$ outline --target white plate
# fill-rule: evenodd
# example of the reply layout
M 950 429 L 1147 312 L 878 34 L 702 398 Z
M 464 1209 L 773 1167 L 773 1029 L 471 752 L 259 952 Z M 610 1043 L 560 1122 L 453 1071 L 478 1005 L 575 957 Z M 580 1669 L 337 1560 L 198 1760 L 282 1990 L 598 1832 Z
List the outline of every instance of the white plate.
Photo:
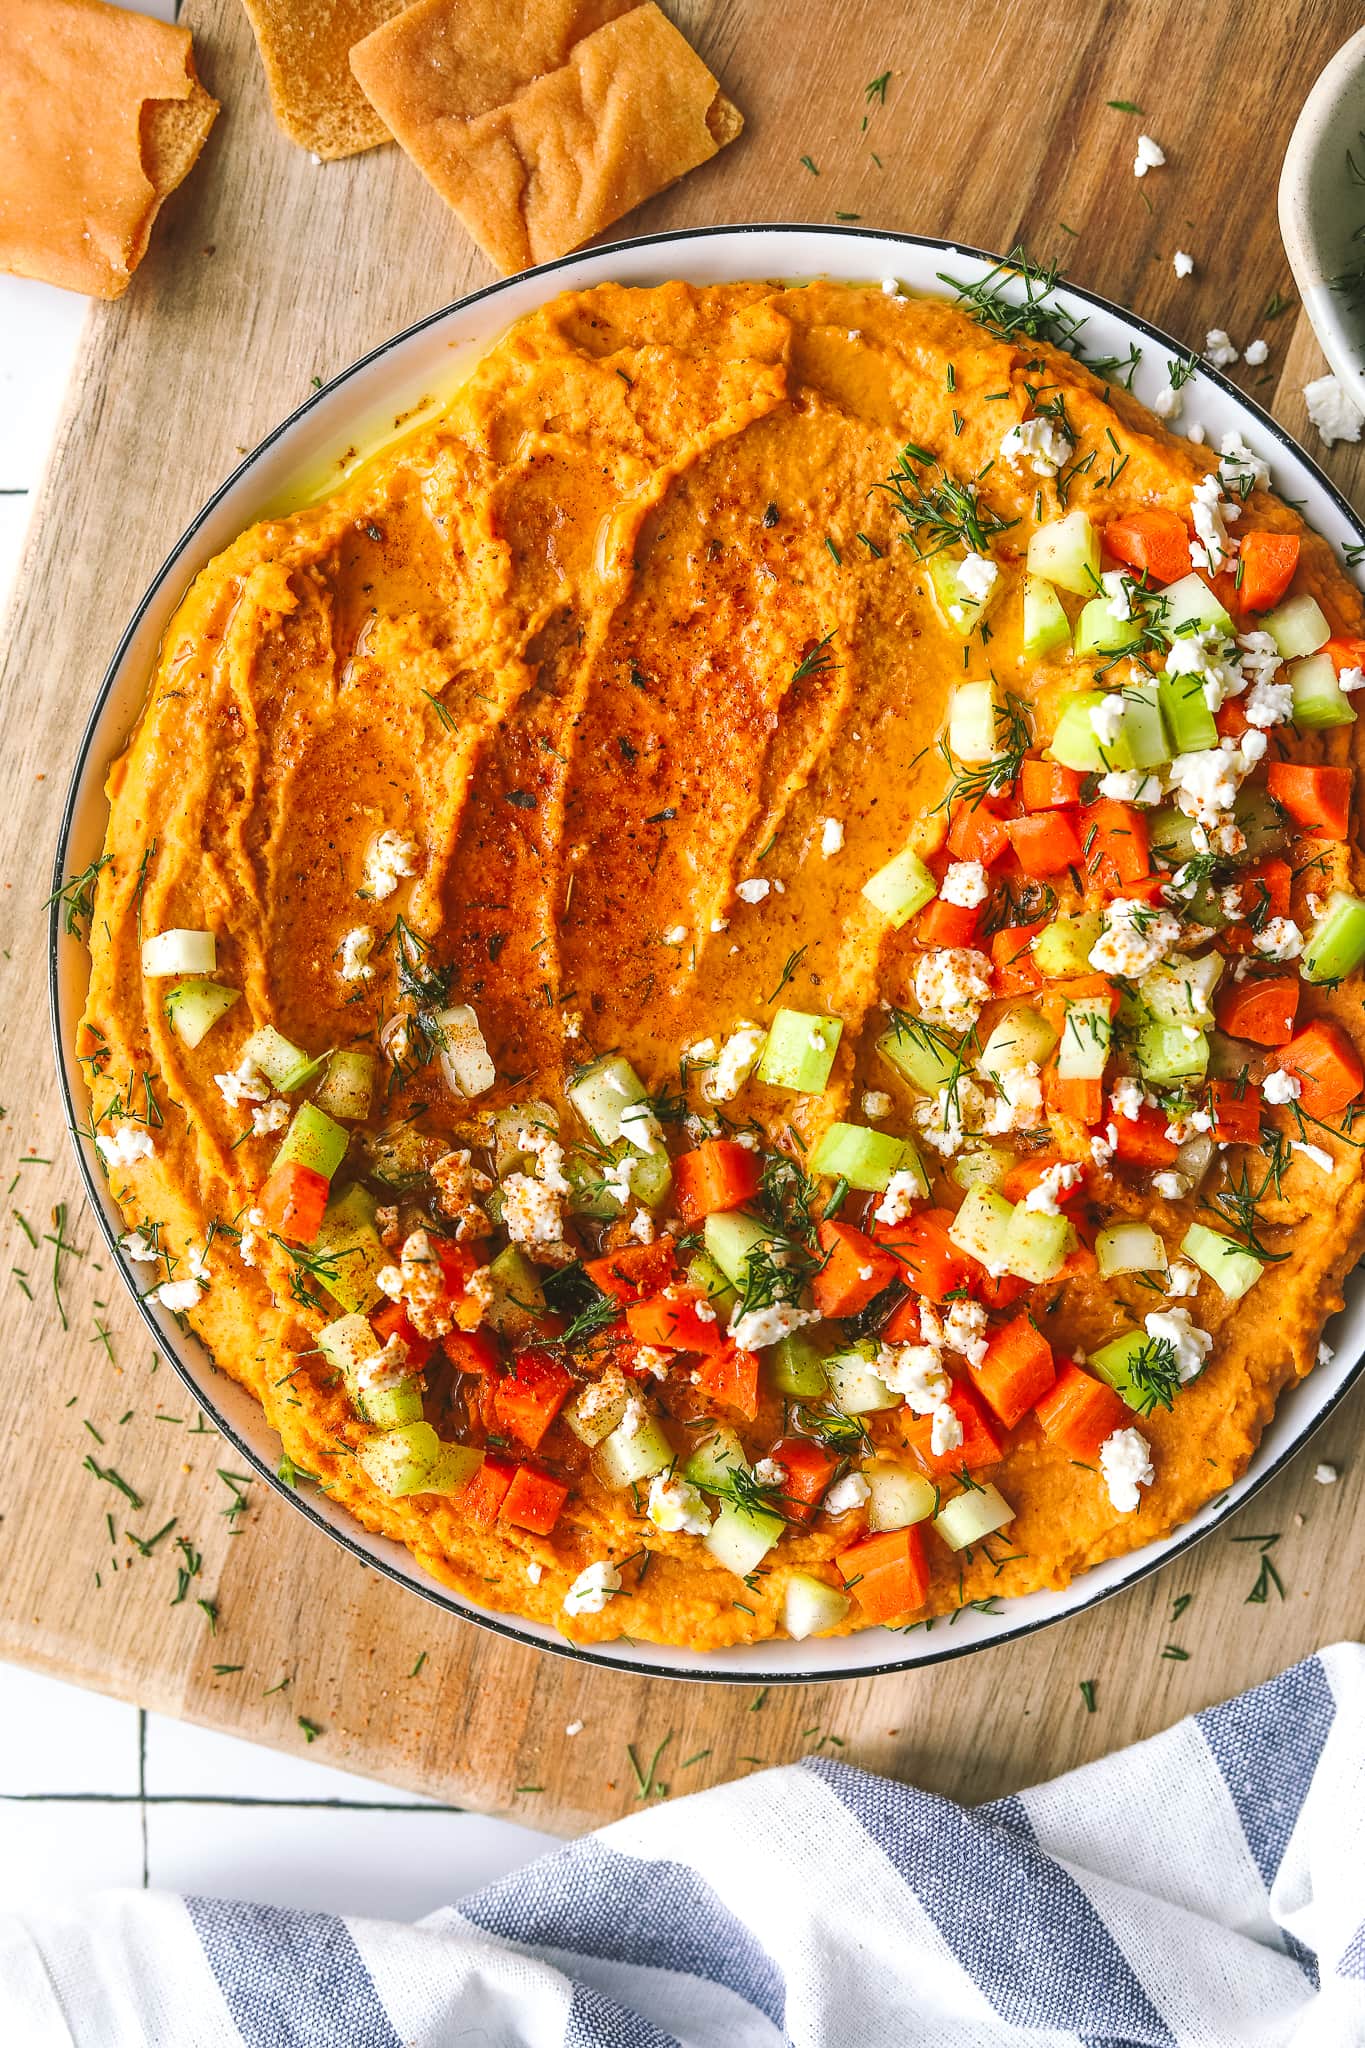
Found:
M 1327 361 L 1357 409 L 1365 414 L 1365 310 L 1351 307 L 1330 281 L 1365 258 L 1365 243 L 1357 237 L 1365 221 L 1365 190 L 1359 175 L 1365 168 L 1365 27 L 1337 52 L 1315 83 L 1295 126 L 1285 157 L 1278 192 L 1279 221 L 1290 268 Z
M 193 575 L 267 508 L 285 502 L 300 478 L 316 479 L 367 432 L 450 381 L 453 364 L 489 345 L 509 324 L 557 292 L 613 281 L 644 286 L 678 278 L 697 283 L 823 275 L 855 281 L 894 277 L 911 289 L 944 293 L 938 272 L 980 279 L 997 259 L 937 241 L 848 229 L 752 226 L 640 238 L 552 264 L 486 289 L 419 323 L 366 357 L 307 401 L 242 463 L 189 528 L 147 591 L 114 657 L 81 744 L 59 841 L 54 887 L 100 854 L 106 830 L 105 775 L 137 717 L 165 627 Z M 590 1662 L 688 1678 L 776 1682 L 858 1677 L 940 1661 L 1035 1630 L 1098 1602 L 1172 1558 L 1224 1520 L 1275 1473 L 1341 1399 L 1365 1355 L 1365 1287 L 1354 1282 L 1332 1335 L 1336 1357 L 1285 1394 L 1245 1477 L 1171 1538 L 1098 1566 L 1063 1591 L 1044 1591 L 1003 1603 L 999 1615 L 965 1611 L 954 1623 L 897 1635 L 876 1629 L 838 1640 L 776 1641 L 705 1654 L 635 1643 L 577 1648 L 550 1629 L 475 1607 L 424 1573 L 405 1549 L 369 1533 L 322 1495 L 281 1488 L 299 1511 L 370 1565 L 442 1607 L 515 1639 Z M 1337 545 L 1359 545 L 1363 533 L 1344 500 L 1275 422 L 1215 374 L 1202 370 L 1185 385 L 1185 417 L 1202 423 L 1211 443 L 1234 427 L 1270 462 L 1276 487 L 1302 504 L 1307 521 Z M 196 1399 L 258 1473 L 273 1485 L 280 1446 L 256 1405 L 166 1313 L 142 1303 L 142 1313 Z M 1079 343 L 1091 357 L 1126 357 L 1132 344 L 1143 350 L 1134 389 L 1150 403 L 1167 381 L 1168 362 L 1182 352 L 1147 324 L 1069 286 L 1057 301 L 1086 324 Z M 51 1008 L 59 1074 L 71 1127 L 84 1117 L 85 1093 L 72 1046 L 88 977 L 85 948 L 62 936 L 57 905 L 52 917 Z M 87 1140 L 74 1140 L 88 1194 L 112 1250 L 121 1224 Z M 135 1295 L 136 1278 L 118 1262 Z

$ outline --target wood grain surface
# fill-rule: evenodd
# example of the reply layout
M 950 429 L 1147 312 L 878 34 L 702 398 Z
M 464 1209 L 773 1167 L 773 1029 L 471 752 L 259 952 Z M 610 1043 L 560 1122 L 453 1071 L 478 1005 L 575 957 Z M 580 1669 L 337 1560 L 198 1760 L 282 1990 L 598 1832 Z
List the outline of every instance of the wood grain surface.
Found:
M 754 1693 L 599 1672 L 501 1643 L 379 1580 L 257 1483 L 236 1490 L 218 1474 L 241 1469 L 151 1349 L 82 1207 L 55 1091 L 45 1018 L 44 899 L 60 809 L 80 728 L 128 612 L 188 518 L 239 457 L 311 387 L 399 327 L 489 276 L 483 257 L 393 148 L 320 168 L 273 129 L 252 44 L 237 0 L 187 0 L 201 72 L 225 108 L 199 168 L 165 210 L 148 258 L 123 301 L 95 308 L 0 652 L 4 728 L 0 1169 L 6 1180 L 6 1368 L 0 1383 L 0 1654 L 228 1731 L 311 1754 L 449 1799 L 568 1833 L 631 1809 L 639 1792 L 627 1745 L 644 1766 L 666 1737 L 655 1786 L 679 1793 L 817 1748 L 976 1801 L 1049 1776 L 1150 1732 L 1361 1626 L 1360 1393 L 1239 1521 L 1136 1589 L 1024 1642 L 892 1679 Z M 1212 325 L 1270 341 L 1269 365 L 1235 373 L 1297 433 L 1305 428 L 1300 388 L 1324 368 L 1297 305 L 1264 320 L 1271 294 L 1291 289 L 1275 223 L 1275 184 L 1289 130 L 1313 78 L 1359 22 L 1354 0 L 1286 8 L 1266 0 L 1110 0 L 1110 4 L 790 6 L 783 0 L 674 0 L 671 9 L 748 117 L 740 143 L 627 221 L 621 232 L 748 219 L 861 220 L 1006 249 L 1016 241 L 1195 344 Z M 1169 162 L 1138 184 L 1130 165 L 1140 127 L 1159 138 Z M 1365 454 L 1338 447 L 1324 464 L 1360 502 Z M 1285 1590 L 1253 1602 L 1262 1533 Z M 54 1221 L 65 1213 L 61 1321 L 53 1289 Z M 1195 277 L 1178 282 L 1169 260 L 1177 245 L 1195 253 Z M 884 104 L 864 102 L 866 83 L 890 69 Z M 1341 1466 L 1340 1485 L 1313 1484 L 1320 1458 Z M 1105 102 L 1137 101 L 1141 120 Z

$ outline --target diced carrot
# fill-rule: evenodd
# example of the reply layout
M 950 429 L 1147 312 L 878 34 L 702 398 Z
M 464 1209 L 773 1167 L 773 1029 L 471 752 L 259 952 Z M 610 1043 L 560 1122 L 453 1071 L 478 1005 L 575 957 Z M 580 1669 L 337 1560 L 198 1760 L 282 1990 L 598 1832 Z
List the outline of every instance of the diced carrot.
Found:
M 330 1192 L 328 1178 L 292 1159 L 275 1168 L 256 1195 L 256 1205 L 261 1212 L 264 1228 L 291 1243 L 310 1244 L 317 1238 Z
M 911 1293 L 900 1301 L 882 1328 L 881 1335 L 887 1343 L 918 1343 L 922 1336 L 922 1325 L 919 1310 L 919 1297 Z
M 1307 1115 L 1323 1120 L 1339 1114 L 1354 1102 L 1365 1086 L 1365 1068 L 1354 1044 L 1341 1025 L 1329 1018 L 1317 1018 L 1300 1030 L 1278 1054 L 1273 1064 L 1302 1081 L 1298 1104 Z
M 1049 1066 L 1044 1075 L 1044 1091 L 1047 1108 L 1085 1128 L 1097 1125 L 1104 1116 L 1104 1086 L 1102 1078 L 1062 1077 L 1054 1066 Z
M 914 1613 L 924 1604 L 929 1591 L 930 1573 L 919 1526 L 912 1524 L 897 1530 L 876 1533 L 839 1552 L 836 1561 L 845 1585 L 853 1591 L 866 1620 L 872 1624 L 893 1622 Z
M 504 1433 L 514 1436 L 533 1451 L 538 1448 L 572 1388 L 573 1379 L 554 1354 L 538 1348 L 517 1352 L 508 1373 L 495 1383 L 495 1407 Z
M 442 1345 L 452 1365 L 459 1371 L 484 1375 L 495 1375 L 501 1362 L 497 1346 L 488 1334 L 482 1331 L 467 1331 L 452 1329 L 442 1340 Z
M 1079 804 L 1084 780 L 1081 772 L 1055 762 L 1027 756 L 1022 762 L 1019 780 L 1019 795 L 1027 812 L 1072 808 Z
M 412 1324 L 403 1303 L 399 1301 L 387 1303 L 371 1315 L 371 1325 L 382 1344 L 392 1336 L 400 1338 L 407 1348 L 409 1361 L 414 1372 L 420 1372 L 426 1365 L 435 1347 L 434 1340 L 422 1336 Z
M 698 1312 L 698 1296 L 677 1291 L 626 1305 L 625 1322 L 631 1336 L 637 1343 L 664 1349 L 694 1352 L 710 1352 L 723 1348 L 726 1340 L 721 1320 L 713 1313 L 710 1321 L 705 1321 Z
M 1293 872 L 1288 863 L 1278 858 L 1268 858 L 1242 873 L 1238 879 L 1239 898 L 1243 913 L 1243 920 L 1225 929 L 1221 936 L 1224 947 L 1233 952 L 1254 952 L 1256 934 L 1270 918 L 1286 917 L 1290 914 Z
M 831 1482 L 840 1462 L 837 1456 L 811 1438 L 795 1436 L 780 1440 L 768 1455 L 783 1468 L 785 1476 L 780 1489 L 782 1510 L 791 1521 L 807 1523 L 812 1519 L 816 1506 Z
M 1009 1201 L 1017 1203 L 1042 1182 L 1045 1172 L 1060 1163 L 1060 1154 L 1052 1149 L 1036 1153 L 1026 1158 L 1019 1158 L 1008 1168 L 1000 1185 L 1000 1191 Z
M 1332 660 L 1335 673 L 1339 676 L 1344 669 L 1365 669 L 1365 638 L 1334 635 L 1325 645 L 1324 650 Z
M 1293 1036 L 1301 985 L 1298 975 L 1276 974 L 1230 982 L 1216 993 L 1214 1007 L 1218 1027 L 1231 1036 L 1264 1046 L 1286 1046 Z
M 1283 761 L 1271 761 L 1267 771 L 1267 786 L 1270 794 L 1296 824 L 1309 834 L 1335 840 L 1343 840 L 1348 836 L 1352 777 L 1349 768 L 1331 765 L 1312 765 Z
M 990 947 L 998 993 L 1005 995 L 1018 993 L 1040 987 L 1043 978 L 1032 958 L 1030 949 L 1033 941 L 1047 921 L 1040 920 L 1033 923 L 1000 929 L 991 936 Z
M 820 1314 L 827 1317 L 854 1316 L 900 1273 L 898 1261 L 863 1231 L 852 1225 L 823 1221 L 818 1225 L 817 1238 L 824 1262 L 811 1280 L 812 1299 Z
M 1009 851 L 1009 840 L 1003 822 L 984 802 L 976 805 L 960 804 L 954 810 L 947 837 L 947 848 L 955 859 L 978 861 L 990 868 Z
M 1250 728 L 1250 722 L 1239 699 L 1229 699 L 1220 706 L 1215 716 L 1215 727 L 1220 738 L 1241 739 Z
M 970 907 L 948 902 L 940 896 L 932 900 L 920 915 L 916 927 L 916 937 L 923 946 L 939 948 L 965 948 L 973 944 L 982 915 L 982 905 Z
M 1164 1167 L 1175 1159 L 1178 1147 L 1165 1133 L 1167 1120 L 1165 1113 L 1144 1105 L 1134 1120 L 1122 1115 L 1115 1116 L 1116 1156 L 1121 1162 L 1147 1167 Z
M 951 1451 L 935 1453 L 932 1447 L 932 1416 L 916 1417 L 906 1425 L 905 1442 L 922 1465 L 931 1474 L 938 1475 L 965 1467 L 970 1471 L 1000 1461 L 1004 1448 L 995 1433 L 992 1417 L 974 1388 L 962 1381 L 953 1384 L 947 1401 L 963 1428 L 963 1442 Z
M 946 1209 L 926 1209 L 898 1224 L 878 1226 L 874 1232 L 877 1244 L 893 1257 L 893 1269 L 916 1293 L 933 1302 L 942 1302 L 969 1283 L 977 1266 L 953 1244 L 947 1233 L 954 1213 Z
M 757 1148 L 745 1146 L 732 1139 L 717 1138 L 678 1155 L 672 1162 L 673 1185 L 681 1217 L 692 1226 L 708 1215 L 737 1208 L 756 1194 L 762 1178 L 763 1163 Z
M 1160 507 L 1149 507 L 1108 522 L 1104 530 L 1104 544 L 1110 555 L 1161 584 L 1171 583 L 1190 573 L 1192 566 L 1188 533 L 1183 521 L 1176 513 Z
M 1226 568 L 1212 574 L 1200 571 L 1201 579 L 1211 590 L 1215 597 L 1235 623 L 1240 622 L 1243 607 L 1240 587 L 1235 570 Z
M 1097 1458 L 1101 1444 L 1117 1430 L 1125 1427 L 1131 1420 L 1130 1411 L 1116 1390 L 1069 1361 L 1063 1365 L 1052 1388 L 1037 1402 L 1036 1413 L 1045 1437 L 1070 1456 L 1088 1462 Z
M 1148 875 L 1151 869 L 1147 820 L 1141 811 L 1114 799 L 1102 798 L 1084 808 L 1081 815 L 1081 837 L 1087 870 L 1109 893 L 1126 893 L 1130 883 Z
M 727 1342 L 723 1348 L 703 1356 L 696 1369 L 696 1384 L 711 1405 L 732 1408 L 750 1422 L 756 1418 L 758 1407 L 759 1359 L 757 1354 Z
M 1066 813 L 1054 810 L 1038 812 L 1007 822 L 1006 828 L 1016 855 L 1025 872 L 1032 876 L 1056 874 L 1081 863 L 1082 845 L 1074 823 Z
M 1041 1002 L 1041 1009 L 1060 1038 L 1065 1027 L 1066 1013 L 1070 1003 L 1104 1004 L 1111 1019 L 1116 1015 L 1120 1004 L 1120 993 L 1109 977 L 1097 971 L 1049 983 Z
M 584 1271 L 604 1293 L 621 1302 L 635 1301 L 662 1290 L 673 1277 L 676 1265 L 675 1247 L 672 1238 L 662 1237 L 651 1244 L 624 1246 L 602 1257 L 584 1263 Z
M 979 1364 L 969 1367 L 974 1384 L 1006 1428 L 1013 1428 L 1055 1382 L 1056 1370 L 1052 1349 L 1026 1313 L 1020 1315 L 996 1332 Z
M 1256 1144 L 1260 1135 L 1260 1099 L 1254 1087 L 1247 1086 L 1244 1079 L 1215 1079 L 1209 1085 L 1209 1107 L 1214 1117 L 1213 1134 L 1217 1142 L 1231 1144 Z
M 532 1534 L 549 1535 L 554 1528 L 570 1490 L 568 1484 L 543 1471 L 529 1465 L 520 1465 L 501 1504 L 501 1519 Z
M 1013 1274 L 993 1275 L 978 1267 L 972 1281 L 973 1293 L 987 1309 L 1003 1310 L 1013 1306 L 1031 1292 L 1031 1283 Z
M 1278 604 L 1287 591 L 1297 568 L 1300 552 L 1300 542 L 1297 535 L 1256 530 L 1241 535 L 1238 558 L 1241 569 L 1241 600 L 1244 608 L 1250 611 L 1263 612 Z
M 1098 1270 L 1098 1262 L 1094 1249 L 1082 1242 L 1077 1242 L 1067 1253 L 1056 1277 L 1064 1283 L 1091 1276 Z
M 508 1493 L 519 1468 L 510 1460 L 489 1454 L 458 1497 L 459 1508 L 465 1519 L 478 1527 L 491 1528 Z

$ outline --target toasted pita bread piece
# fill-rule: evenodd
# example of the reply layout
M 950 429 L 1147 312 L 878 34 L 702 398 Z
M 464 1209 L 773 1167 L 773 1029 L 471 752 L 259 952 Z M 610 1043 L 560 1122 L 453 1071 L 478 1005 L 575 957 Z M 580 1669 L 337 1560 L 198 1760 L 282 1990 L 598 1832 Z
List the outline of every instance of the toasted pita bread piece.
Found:
M 496 265 L 508 273 L 568 252 L 713 155 L 741 131 L 742 119 L 705 65 L 658 8 L 650 3 L 623 11 L 607 0 L 575 7 L 570 0 L 532 0 L 519 19 L 501 19 L 491 0 L 418 0 L 418 4 L 351 51 L 354 73 L 399 142 Z
M 220 107 L 196 77 L 189 32 L 95 0 L 4 0 L 4 27 L 0 39 L 0 269 L 107 299 L 121 294 L 145 251 L 157 213 L 196 161 Z
M 329 161 L 369 149 L 390 139 L 388 128 L 358 86 L 347 59 L 352 46 L 401 11 L 405 0 L 242 0 L 263 62 L 272 109 L 279 127 L 293 142 Z

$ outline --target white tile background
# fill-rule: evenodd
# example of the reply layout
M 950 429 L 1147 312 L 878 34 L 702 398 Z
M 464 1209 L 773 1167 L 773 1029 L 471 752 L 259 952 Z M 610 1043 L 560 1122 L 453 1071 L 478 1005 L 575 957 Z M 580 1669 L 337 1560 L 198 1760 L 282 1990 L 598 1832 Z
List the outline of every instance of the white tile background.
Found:
M 101 1886 L 154 1886 L 381 1918 L 417 1918 L 556 1846 L 548 1835 L 444 1807 L 378 1783 L 142 1711 L 0 1663 L 0 1908 L 71 1899 Z M 10 585 L 85 317 L 85 300 L 27 280 L 0 276 L 0 601 Z M 136 0 L 142 11 L 172 19 L 174 0 Z

